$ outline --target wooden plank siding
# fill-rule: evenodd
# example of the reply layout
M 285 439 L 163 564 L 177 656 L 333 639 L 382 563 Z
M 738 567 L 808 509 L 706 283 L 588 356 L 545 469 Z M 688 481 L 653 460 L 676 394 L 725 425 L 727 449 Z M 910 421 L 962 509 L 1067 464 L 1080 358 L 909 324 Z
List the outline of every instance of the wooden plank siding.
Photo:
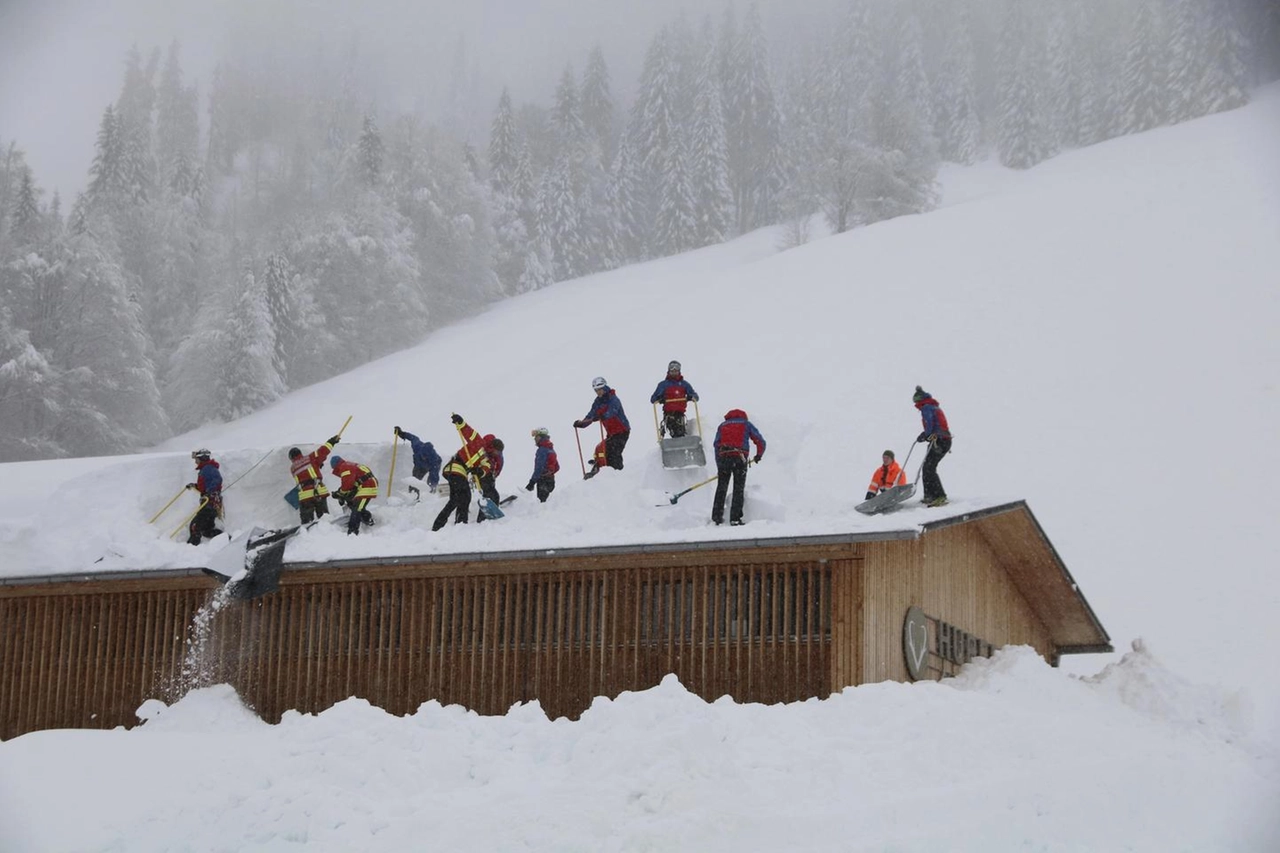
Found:
M 669 672 L 707 701 L 728 695 L 742 702 L 776 703 L 824 696 L 861 683 L 907 679 L 902 638 L 904 616 L 913 604 L 932 617 L 931 660 L 942 673 L 937 619 L 992 645 L 1028 644 L 1054 663 L 1061 652 L 1110 651 L 1109 638 L 1032 514 L 1020 501 L 938 520 L 904 532 L 723 543 L 683 543 L 570 551 L 456 555 L 288 566 L 277 592 L 251 602 L 232 602 L 203 623 L 196 620 L 214 597 L 213 581 L 190 570 L 76 578 L 34 578 L 0 581 L 0 740 L 42 728 L 133 726 L 137 707 L 149 697 L 173 701 L 192 686 L 228 682 L 263 719 L 274 722 L 287 710 L 315 713 L 354 695 L 395 714 L 410 714 L 428 700 L 461 705 L 483 714 L 501 714 L 517 703 L 537 700 L 550 717 L 578 717 L 595 698 L 654 686 Z
M 915 604 L 931 616 L 949 622 L 997 646 L 1028 644 L 1052 662 L 1057 652 L 1052 636 L 1017 589 L 1010 582 L 1003 565 L 975 524 L 964 524 L 936 530 L 919 539 L 885 543 L 869 552 L 863 564 L 865 625 L 862 648 L 863 668 L 861 683 L 908 679 L 902 647 L 902 624 L 908 608 Z
M 285 711 L 318 712 L 352 695 L 397 714 L 411 713 L 426 700 L 460 704 L 484 714 L 503 714 L 515 703 L 538 700 L 548 715 L 578 717 L 596 697 L 652 687 L 670 672 L 708 701 L 727 694 L 740 701 L 774 703 L 830 695 L 831 680 L 833 570 L 847 569 L 854 561 L 811 561 L 599 569 L 560 561 L 553 571 L 456 576 L 440 565 L 415 576 L 344 577 L 338 572 L 316 572 L 283 585 L 278 593 L 250 602 L 230 603 L 212 618 L 203 644 L 196 643 L 192 621 L 213 596 L 208 581 L 195 577 L 157 581 L 155 589 L 130 581 L 118 592 L 106 581 L 91 591 L 78 584 L 0 592 L 0 739 L 53 727 L 109 728 L 136 724 L 135 709 L 147 698 L 175 699 L 191 685 L 229 682 L 263 719 L 277 722 Z

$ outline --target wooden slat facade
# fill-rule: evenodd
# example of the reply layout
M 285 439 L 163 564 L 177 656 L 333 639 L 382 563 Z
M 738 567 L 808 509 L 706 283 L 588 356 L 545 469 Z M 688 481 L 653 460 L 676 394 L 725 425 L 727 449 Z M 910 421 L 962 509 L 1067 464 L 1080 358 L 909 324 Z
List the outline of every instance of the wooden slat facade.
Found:
M 905 680 L 901 620 L 913 604 L 996 645 L 1025 642 L 1055 661 L 1065 638 L 1080 645 L 1106 643 L 1100 624 L 1091 635 L 1079 627 L 1092 612 L 1061 599 L 1062 578 L 1045 580 L 1044 556 L 1024 553 L 1026 520 L 1001 518 L 1011 511 L 902 539 L 784 544 L 602 554 L 550 555 L 338 566 L 295 566 L 284 574 L 279 592 L 251 602 L 230 602 L 204 621 L 214 596 L 214 582 L 199 574 L 0 585 L 0 740 L 47 727 L 106 728 L 137 723 L 135 711 L 148 697 L 174 701 L 192 686 L 228 682 L 263 719 L 274 722 L 286 711 L 318 712 L 350 696 L 361 697 L 393 714 L 408 714 L 428 700 L 460 704 L 483 714 L 501 714 L 517 703 L 537 700 L 551 717 L 580 715 L 596 697 L 649 688 L 673 672 L 689 690 L 711 701 L 726 694 L 742 702 L 778 703 L 827 696 L 848 686 L 889 679 Z M 1047 602 L 1030 602 L 1023 590 L 1043 591 Z

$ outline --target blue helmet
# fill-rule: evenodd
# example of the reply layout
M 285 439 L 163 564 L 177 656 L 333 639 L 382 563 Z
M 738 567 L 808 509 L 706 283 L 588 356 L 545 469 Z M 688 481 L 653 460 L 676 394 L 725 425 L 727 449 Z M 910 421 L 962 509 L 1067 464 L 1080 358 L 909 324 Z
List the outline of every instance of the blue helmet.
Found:
M 335 468 L 344 461 L 342 457 L 337 455 L 330 456 L 330 462 L 331 468 Z

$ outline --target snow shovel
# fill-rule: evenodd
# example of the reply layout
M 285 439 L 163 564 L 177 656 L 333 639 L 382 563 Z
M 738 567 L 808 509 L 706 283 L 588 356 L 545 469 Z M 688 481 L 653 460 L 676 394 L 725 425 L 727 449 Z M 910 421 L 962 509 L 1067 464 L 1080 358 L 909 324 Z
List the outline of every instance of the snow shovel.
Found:
M 696 489 L 713 482 L 717 481 L 719 477 L 719 472 L 715 475 L 673 495 L 669 500 L 669 504 L 660 504 L 655 506 L 660 506 L 675 505 L 681 497 Z M 754 460 L 748 460 L 748 467 L 755 464 Z
M 867 500 L 855 506 L 855 511 L 867 515 L 877 514 L 895 508 L 913 496 L 923 467 L 923 462 L 917 472 L 915 480 L 910 483 L 895 486 L 883 490 L 878 494 Z M 914 450 L 915 443 L 913 443 L 902 466 L 905 469 Z
M 398 447 L 399 436 L 398 432 L 393 429 L 393 441 L 392 454 L 390 468 L 390 473 L 387 479 L 388 482 L 386 498 L 391 498 L 394 479 L 394 474 L 396 463 L 396 459 Z
M 150 519 L 148 523 L 152 524 L 156 522 L 160 516 L 170 508 L 187 490 L 185 485 L 171 500 Z
M 504 517 L 504 513 L 500 508 L 497 503 L 483 493 L 481 484 L 480 477 L 472 474 L 478 493 L 479 512 L 483 514 L 486 519 L 498 519 Z
M 580 459 L 580 465 L 585 479 L 589 479 L 587 472 L 580 439 L 579 430 L 575 421 L 574 432 Z M 600 423 L 602 442 L 605 438 L 603 423 Z

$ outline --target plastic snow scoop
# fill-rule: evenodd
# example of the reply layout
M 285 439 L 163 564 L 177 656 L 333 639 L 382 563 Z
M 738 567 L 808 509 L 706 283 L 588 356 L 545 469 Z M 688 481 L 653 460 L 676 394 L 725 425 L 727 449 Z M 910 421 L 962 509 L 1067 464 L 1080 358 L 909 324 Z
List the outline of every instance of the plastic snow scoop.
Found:
M 476 485 L 478 496 L 479 512 L 483 513 L 486 519 L 496 519 L 504 517 L 504 513 L 497 503 L 483 493 L 480 478 L 473 474 L 472 477 Z

